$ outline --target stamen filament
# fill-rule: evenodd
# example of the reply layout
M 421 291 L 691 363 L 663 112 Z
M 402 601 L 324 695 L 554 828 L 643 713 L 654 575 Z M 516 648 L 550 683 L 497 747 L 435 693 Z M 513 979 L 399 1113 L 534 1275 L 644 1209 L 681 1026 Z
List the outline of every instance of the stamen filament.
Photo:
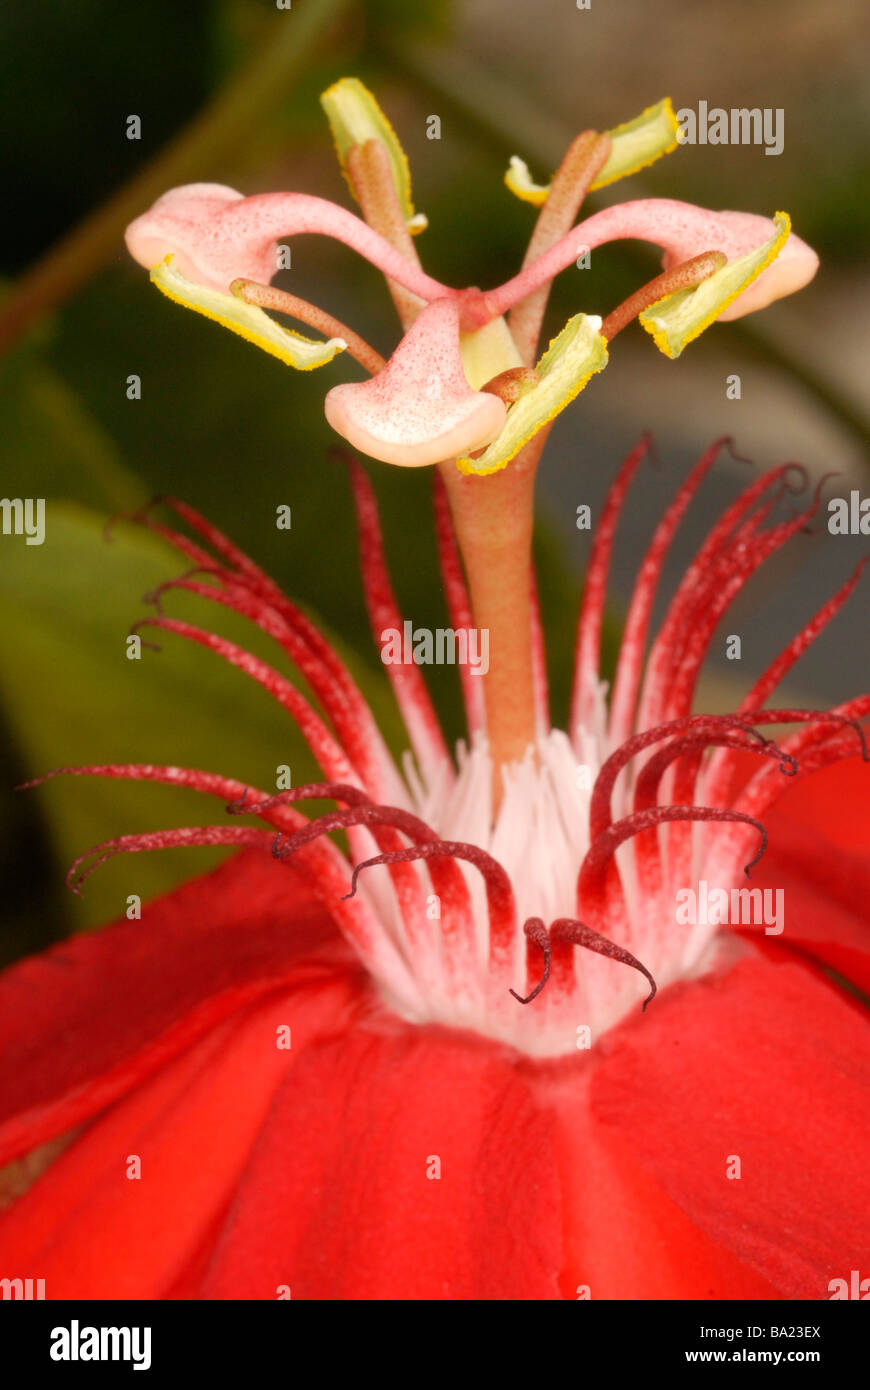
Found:
M 605 318 L 600 331 L 605 340 L 610 341 L 642 312 L 664 297 L 682 290 L 693 288 L 726 264 L 728 258 L 720 251 L 710 250 L 671 268 L 639 288 Z
M 540 380 L 539 373 L 532 367 L 507 368 L 480 387 L 481 390 L 495 395 L 507 405 L 513 404 L 519 397 L 527 386 L 536 384 Z
M 283 313 L 309 325 L 329 337 L 340 337 L 345 341 L 349 354 L 373 376 L 386 366 L 386 360 L 360 336 L 340 321 L 311 303 L 272 286 L 238 277 L 230 286 L 230 291 L 246 302 L 264 309 L 270 309 Z
M 389 243 L 410 265 L 422 273 L 421 265 L 394 183 L 391 163 L 385 146 L 380 140 L 373 138 L 347 150 L 347 172 L 367 224 Z M 393 276 L 387 275 L 387 285 L 403 327 L 407 331 L 426 302 Z
M 525 270 L 571 229 L 589 188 L 609 157 L 612 143 L 609 135 L 590 130 L 578 135 L 570 145 L 554 178 L 547 198 L 540 212 L 521 268 Z M 531 365 L 535 360 L 538 342 L 551 286 L 546 284 L 512 307 L 508 324 L 522 358 Z

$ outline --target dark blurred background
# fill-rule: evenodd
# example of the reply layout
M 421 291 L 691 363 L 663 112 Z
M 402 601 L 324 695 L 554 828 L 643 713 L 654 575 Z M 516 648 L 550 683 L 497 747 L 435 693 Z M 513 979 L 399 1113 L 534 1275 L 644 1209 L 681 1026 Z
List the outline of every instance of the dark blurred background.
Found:
M 14 783 L 61 764 L 119 760 L 187 763 L 272 786 L 278 763 L 291 763 L 295 783 L 314 771 L 286 719 L 242 676 L 172 638 L 138 662 L 125 659 L 125 635 L 149 587 L 186 567 L 159 540 L 126 524 L 103 541 L 104 520 L 165 490 L 183 496 L 225 529 L 319 618 L 345 651 L 397 748 L 402 738 L 362 610 L 350 500 L 321 409 L 324 391 L 356 370 L 342 359 L 317 374 L 298 374 L 161 298 L 123 251 L 122 226 L 169 185 L 197 180 L 227 182 L 248 193 L 288 187 L 348 201 L 317 95 L 340 75 L 357 74 L 377 93 L 410 155 L 416 204 L 431 220 L 419 244 L 428 270 L 452 284 L 494 284 L 516 272 L 534 216 L 501 182 L 509 154 L 520 153 L 543 179 L 580 128 L 610 128 L 667 94 L 676 106 L 784 108 L 784 153 L 770 158 L 761 146 L 690 146 L 590 200 L 593 206 L 648 193 L 767 213 L 783 207 L 822 257 L 822 270 L 806 292 L 736 325 L 718 325 L 672 364 L 636 326 L 616 341 L 609 365 L 558 423 L 541 471 L 539 547 L 558 724 L 566 711 L 571 630 L 590 538 L 573 525 L 579 503 L 597 510 L 616 464 L 645 427 L 654 430 L 660 464 L 643 472 L 617 547 L 614 624 L 654 520 L 691 461 L 714 436 L 726 432 L 761 467 L 797 458 L 834 493 L 867 492 L 870 133 L 866 1 L 726 0 L 677 8 L 660 0 L 595 1 L 584 11 L 571 0 L 296 1 L 283 11 L 271 0 L 153 0 L 124 8 L 107 0 L 35 0 L 6 6 L 0 20 L 0 106 L 6 215 L 0 222 L 1 313 L 2 495 L 48 499 L 45 545 L 0 535 L 0 961 L 123 911 L 128 893 L 150 896 L 209 864 L 207 851 L 137 856 L 112 862 L 74 900 L 62 887 L 66 864 L 93 842 L 126 832 L 222 818 L 193 795 L 78 778 L 15 794 Z M 833 537 L 801 535 L 749 590 L 715 641 L 702 700 L 723 709 L 847 575 L 862 553 L 862 537 Z M 444 624 L 428 506 L 430 477 L 373 465 L 397 587 L 407 614 L 419 625 Z M 296 244 L 285 285 L 344 318 L 388 354 L 397 327 L 380 277 L 341 246 L 307 237 Z M 789 680 L 795 699 L 828 704 L 869 686 L 866 584 Z M 653 251 L 625 243 L 594 255 L 592 271 L 563 273 L 551 298 L 551 328 L 578 310 L 605 313 L 658 269 Z M 749 470 L 725 458 L 690 514 L 669 580 Z M 453 673 L 435 670 L 434 691 L 452 737 L 462 732 Z M 208 626 L 216 615 L 173 597 L 172 611 Z M 221 615 L 220 630 L 271 656 L 267 648 Z M 725 634 L 742 635 L 742 662 L 724 660 Z M 275 508 L 292 506 L 292 531 L 276 530 Z M 441 141 L 426 139 L 426 117 L 441 116 Z M 726 399 L 726 376 L 741 376 L 741 400 Z M 128 375 L 142 378 L 141 400 L 126 399 Z M 142 139 L 127 140 L 128 116 L 141 117 Z

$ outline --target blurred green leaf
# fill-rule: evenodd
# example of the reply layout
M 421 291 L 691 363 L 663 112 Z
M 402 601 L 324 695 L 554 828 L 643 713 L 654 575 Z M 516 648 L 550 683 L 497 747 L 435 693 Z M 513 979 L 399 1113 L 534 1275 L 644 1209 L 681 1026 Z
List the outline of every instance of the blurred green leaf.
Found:
M 111 511 L 135 508 L 148 498 L 144 488 L 122 462 L 115 443 L 72 388 L 42 358 L 33 346 L 26 344 L 0 361 L 0 418 L 3 422 L 3 462 L 4 490 L 7 494 L 49 498 L 67 496 L 73 488 L 79 501 Z
M 0 695 L 24 765 L 38 773 L 59 765 L 127 761 L 182 764 L 222 773 L 267 789 L 274 789 L 278 765 L 290 764 L 295 785 L 314 778 L 317 768 L 287 714 L 258 686 L 215 656 L 170 634 L 161 635 L 162 652 L 143 649 L 140 661 L 127 659 L 125 637 L 131 622 L 141 615 L 140 595 L 187 566 L 162 540 L 139 528 L 118 526 L 112 544 L 104 543 L 100 517 L 72 505 L 48 504 L 45 545 L 29 547 L 21 537 L 2 537 L 0 550 Z M 59 877 L 74 857 L 102 839 L 149 829 L 225 821 L 221 804 L 191 792 L 91 778 L 60 778 L 40 789 L 19 794 L 38 798 L 52 835 Z M 75 922 L 84 926 L 119 914 L 131 892 L 147 898 L 206 868 L 220 854 L 203 850 L 119 857 L 92 878 L 75 908 Z M 215 628 L 286 671 L 287 663 L 252 625 L 189 595 L 166 596 L 167 610 L 209 629 Z M 399 749 L 405 744 L 383 677 L 372 680 L 344 650 L 388 739 Z

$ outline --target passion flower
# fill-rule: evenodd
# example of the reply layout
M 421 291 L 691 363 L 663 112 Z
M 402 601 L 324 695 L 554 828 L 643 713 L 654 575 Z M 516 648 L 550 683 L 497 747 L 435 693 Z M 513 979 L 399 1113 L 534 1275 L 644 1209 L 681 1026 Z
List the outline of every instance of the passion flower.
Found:
M 225 806 L 220 822 L 109 839 L 71 866 L 74 890 L 109 856 L 182 845 L 227 845 L 240 851 L 215 872 L 148 906 L 142 923 L 124 922 L 15 966 L 0 979 L 7 1078 L 0 1096 L 0 1159 L 18 1196 L 0 1220 L 2 1266 L 45 1279 L 47 1297 L 228 1298 L 822 1298 L 862 1256 L 870 1199 L 866 1143 L 857 1125 L 870 1071 L 866 1019 L 843 980 L 867 987 L 866 866 L 854 852 L 870 840 L 865 780 L 867 695 L 823 711 L 777 706 L 776 688 L 855 591 L 861 567 L 818 609 L 729 715 L 694 711 L 697 681 L 717 625 L 743 587 L 815 514 L 819 491 L 783 520 L 775 507 L 807 488 L 805 471 L 787 463 L 750 482 L 701 542 L 654 634 L 651 619 L 665 559 L 688 506 L 725 444 L 714 443 L 675 492 L 640 564 L 610 692 L 602 679 L 600 645 L 614 535 L 647 439 L 621 465 L 598 520 L 579 622 L 570 727 L 553 729 L 530 553 L 532 479 L 549 420 L 606 361 L 606 343 L 638 312 L 671 356 L 753 285 L 757 306 L 811 276 L 816 261 L 779 216 L 773 223 L 650 200 L 603 211 L 572 228 L 583 194 L 670 149 L 675 127 L 667 102 L 606 136 L 584 132 L 547 188 L 512 163 L 508 186 L 543 207 L 523 270 L 496 291 L 454 291 L 425 277 L 408 248 L 419 221 L 396 137 L 366 90 L 350 81 L 325 94 L 337 145 L 368 222 L 303 195 L 242 196 L 209 184 L 172 192 L 135 223 L 127 240 L 162 289 L 302 367 L 349 348 L 372 376 L 328 393 L 326 417 L 347 439 L 386 463 L 437 463 L 434 518 L 453 633 L 487 628 L 492 661 L 480 680 L 461 667 L 469 736 L 450 751 L 417 664 L 387 664 L 412 751 L 397 762 L 342 659 L 278 585 L 190 505 L 170 498 L 171 525 L 147 509 L 132 519 L 169 539 L 189 568 L 160 587 L 158 611 L 136 626 L 201 644 L 254 680 L 298 725 L 321 767 L 322 781 L 274 793 L 204 770 L 150 764 L 78 766 L 52 772 L 160 782 L 205 794 Z M 347 240 L 387 274 L 407 331 L 387 364 L 345 328 L 297 299 L 291 312 L 332 336 L 302 347 L 261 310 L 290 307 L 269 284 L 276 235 L 317 230 Z M 532 368 L 548 281 L 586 246 L 639 234 L 663 246 L 666 270 L 601 323 L 578 315 Z M 359 526 L 363 586 L 375 640 L 404 626 L 386 566 L 373 490 L 356 458 L 347 456 Z M 162 605 L 178 589 L 247 618 L 275 642 L 311 691 L 211 628 L 173 618 Z M 677 906 L 701 882 L 736 903 L 736 922 Z M 770 884 L 787 894 L 786 920 L 771 933 L 759 901 Z M 337 808 L 310 820 L 298 808 L 313 798 Z

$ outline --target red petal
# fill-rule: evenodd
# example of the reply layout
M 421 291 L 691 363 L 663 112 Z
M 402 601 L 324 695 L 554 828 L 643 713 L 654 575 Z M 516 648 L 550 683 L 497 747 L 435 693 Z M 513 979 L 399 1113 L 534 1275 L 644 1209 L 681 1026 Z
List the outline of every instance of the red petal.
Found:
M 792 785 L 784 778 L 782 794 L 764 819 L 771 832 L 770 851 L 776 848 L 776 826 L 780 816 L 795 824 L 817 833 L 847 852 L 870 855 L 870 767 L 860 758 L 860 745 L 855 734 L 855 757 L 848 758 L 795 780 Z M 732 776 L 728 797 L 733 801 L 750 777 L 758 771 L 757 760 L 735 752 L 732 756 Z
M 289 1285 L 293 1298 L 368 1299 L 555 1299 L 561 1244 L 559 1202 L 551 1140 L 551 1121 L 537 1112 L 529 1088 L 510 1055 L 462 1035 L 431 1030 L 399 1031 L 387 1022 L 383 1035 L 361 1030 L 304 1056 L 280 1091 L 239 1190 L 202 1297 L 271 1299 L 280 1285 Z M 441 1177 L 429 1177 L 439 1160 Z
M 768 956 L 789 959 L 794 950 L 830 967 L 863 990 L 870 992 L 870 869 L 870 768 L 857 756 L 796 780 L 764 816 L 770 842 L 764 857 L 753 870 L 752 887 L 784 890 L 785 928 L 781 935 L 766 936 L 749 928 L 744 934 L 755 939 Z M 733 787 L 740 787 L 756 768 L 745 754 L 734 755 Z
M 95 934 L 76 938 L 11 968 L 0 979 L 0 1051 L 5 1063 L 0 1098 L 0 1165 L 92 1116 L 234 1010 L 290 978 L 303 955 L 327 944 L 335 959 L 349 959 L 331 924 L 294 870 L 257 853 L 237 855 L 213 872 L 144 907 L 142 921 L 122 921 Z
M 774 820 L 770 850 L 753 874 L 753 887 L 784 890 L 784 931 L 779 935 L 761 937 L 760 942 L 770 954 L 797 951 L 830 968 L 866 992 L 870 992 L 870 869 L 866 858 L 845 852 L 818 834 L 811 833 L 781 815 Z M 749 928 L 743 934 L 753 938 L 757 932 Z
M 829 967 L 865 991 L 870 992 L 870 794 L 870 768 L 857 756 L 801 779 L 784 794 L 765 818 L 770 838 L 768 853 L 753 872 L 753 886 L 784 889 L 785 929 L 781 935 L 762 938 L 761 944 L 770 952 L 796 950 Z
M 669 1195 L 702 1231 L 792 1298 L 826 1299 L 830 1279 L 848 1276 L 870 1247 L 870 1135 L 862 1123 L 870 1077 L 870 1041 L 864 1013 L 800 965 L 773 966 L 752 958 L 723 975 L 676 988 L 653 1016 L 615 1032 L 596 1073 L 592 1093 L 593 1112 L 627 1143 Z M 729 1155 L 741 1158 L 741 1178 L 725 1176 Z
M 277 1087 L 321 1034 L 347 1027 L 357 1008 L 358 989 L 344 967 L 316 969 L 301 965 L 299 987 L 272 994 L 219 1023 L 85 1130 L 26 1194 L 0 1218 L 0 1239 L 4 1268 L 39 1271 L 49 1298 L 157 1298 L 175 1292 L 214 1239 Z M 290 1026 L 292 1049 L 278 1048 L 278 1027 Z M 141 1159 L 141 1177 L 127 1176 L 132 1156 Z
M 780 814 L 851 853 L 870 855 L 870 767 L 858 755 L 821 770 L 799 781 L 780 798 L 774 812 L 767 818 L 771 827 L 776 826 L 776 819 Z
M 665 1300 L 684 1299 L 711 1301 L 734 1299 L 764 1300 L 782 1297 L 780 1291 L 694 1223 L 645 1168 L 630 1142 L 598 1119 L 588 1105 L 588 1085 L 569 1073 L 554 1099 L 559 1113 L 557 1148 L 561 1178 L 565 1254 L 560 1283 L 565 1299 Z

